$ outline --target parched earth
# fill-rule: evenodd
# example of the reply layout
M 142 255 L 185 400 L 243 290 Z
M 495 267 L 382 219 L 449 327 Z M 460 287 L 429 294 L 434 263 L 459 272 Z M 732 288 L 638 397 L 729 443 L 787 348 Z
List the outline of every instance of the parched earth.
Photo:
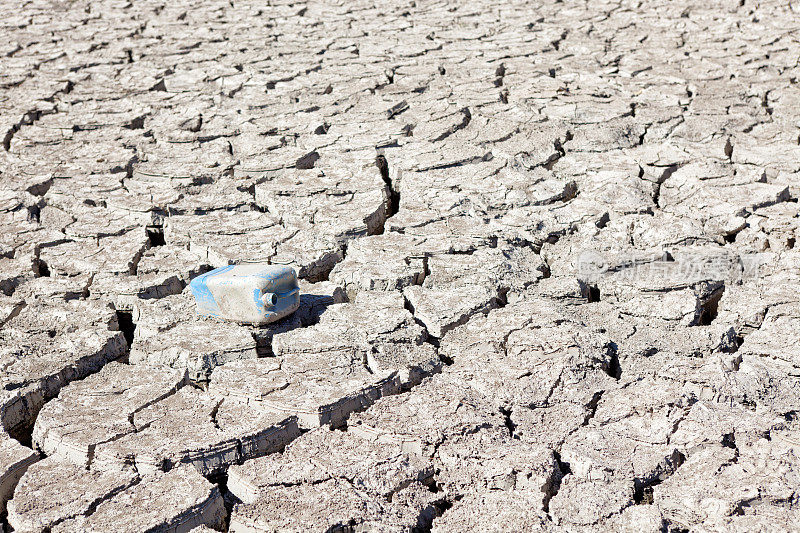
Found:
M 0 15 L 0 530 L 21 532 L 504 531 L 799 531 L 800 509 L 800 3 L 779 1 L 523 2 L 164 0 L 2 0 Z M 186 283 L 197 274 L 239 260 L 293 265 L 301 278 L 302 306 L 294 315 L 262 329 L 198 318 Z

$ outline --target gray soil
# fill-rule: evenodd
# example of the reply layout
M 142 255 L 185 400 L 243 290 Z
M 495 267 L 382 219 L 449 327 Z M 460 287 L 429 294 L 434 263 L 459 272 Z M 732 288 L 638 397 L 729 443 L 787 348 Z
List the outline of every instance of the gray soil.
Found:
M 0 4 L 0 532 L 242 532 L 685 531 L 800 531 L 800 85 L 800 4 L 773 0 L 605 2 L 189 0 L 3 0 Z M 293 265 L 301 279 L 302 302 L 298 312 L 263 329 L 197 317 L 187 284 L 195 275 L 234 261 L 255 261 Z

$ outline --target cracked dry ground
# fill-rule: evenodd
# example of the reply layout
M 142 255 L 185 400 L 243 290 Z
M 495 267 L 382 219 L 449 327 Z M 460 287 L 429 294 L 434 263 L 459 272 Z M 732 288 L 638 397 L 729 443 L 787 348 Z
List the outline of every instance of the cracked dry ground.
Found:
M 146 531 L 765 531 L 800 530 L 800 217 L 800 31 L 799 6 L 776 1 L 646 2 L 340 2 L 3 0 L 0 14 L 0 530 L 21 532 Z M 293 264 L 301 278 L 302 308 L 279 323 L 257 328 L 196 318 L 186 282 L 200 273 L 241 259 Z

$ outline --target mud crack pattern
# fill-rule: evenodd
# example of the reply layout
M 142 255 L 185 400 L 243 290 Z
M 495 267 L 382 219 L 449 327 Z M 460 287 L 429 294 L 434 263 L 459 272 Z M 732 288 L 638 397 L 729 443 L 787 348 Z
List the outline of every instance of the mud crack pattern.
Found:
M 800 270 L 798 198 L 800 191 L 800 9 L 796 3 L 771 1 L 528 2 L 160 0 L 6 0 L 0 11 L 0 532 L 87 531 L 725 531 L 794 530 L 800 522 Z M 186 287 L 193 276 L 231 262 L 253 260 L 293 265 L 301 278 L 302 302 L 297 313 L 264 329 L 198 319 Z

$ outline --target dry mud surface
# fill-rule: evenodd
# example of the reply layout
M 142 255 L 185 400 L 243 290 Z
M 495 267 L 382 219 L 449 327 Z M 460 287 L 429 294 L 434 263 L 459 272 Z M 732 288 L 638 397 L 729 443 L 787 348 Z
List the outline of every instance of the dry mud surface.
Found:
M 800 145 L 800 9 L 795 1 L 615 2 L 313 2 L 233 0 L 3 0 L 0 11 L 0 530 L 21 532 L 356 531 L 779 531 L 800 529 Z M 187 282 L 210 268 L 248 259 L 294 265 L 301 279 L 302 308 L 277 324 L 259 328 L 196 318 Z

